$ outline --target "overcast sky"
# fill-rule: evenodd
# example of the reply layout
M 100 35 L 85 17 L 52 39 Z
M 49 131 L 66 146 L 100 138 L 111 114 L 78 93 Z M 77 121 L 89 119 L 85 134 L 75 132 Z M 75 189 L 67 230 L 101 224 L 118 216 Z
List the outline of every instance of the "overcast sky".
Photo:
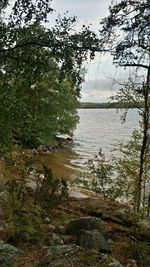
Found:
M 94 61 L 87 65 L 86 66 L 87 72 L 85 77 L 85 81 L 83 84 L 81 92 L 81 101 L 96 102 L 102 102 L 107 101 L 107 98 L 111 96 L 115 90 L 116 86 L 114 83 L 114 79 L 118 79 L 118 77 L 123 77 L 123 70 L 117 70 L 112 64 L 112 60 L 110 56 L 100 57 L 100 55 L 97 55 Z M 97 30 L 99 27 L 99 23 L 101 19 L 108 15 L 108 8 L 112 0 L 52 0 L 52 6 L 56 11 L 56 13 L 62 14 L 67 11 L 69 12 L 69 15 L 77 15 L 79 25 L 86 24 L 92 24 L 93 29 Z

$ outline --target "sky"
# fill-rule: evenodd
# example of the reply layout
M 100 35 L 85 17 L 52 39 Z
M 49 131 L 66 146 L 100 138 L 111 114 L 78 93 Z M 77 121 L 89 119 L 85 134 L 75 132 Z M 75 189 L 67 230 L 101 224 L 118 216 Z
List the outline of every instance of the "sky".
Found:
M 82 85 L 81 92 L 81 97 L 80 101 L 85 102 L 106 102 L 110 101 L 110 97 L 115 94 L 119 87 L 117 82 L 121 82 L 127 79 L 130 73 L 122 69 L 116 68 L 112 63 L 112 58 L 109 54 L 105 55 L 96 54 L 95 59 L 88 63 L 89 64 L 85 63 L 83 67 L 86 69 L 85 80 Z M 71 16 L 77 16 L 77 28 L 81 28 L 82 24 L 87 25 L 91 24 L 92 29 L 97 32 L 100 27 L 99 24 L 101 20 L 109 14 L 108 8 L 111 3 L 111 0 L 52 0 L 51 6 L 55 11 L 50 15 L 49 20 L 48 26 L 50 27 L 54 25 L 57 14 L 63 15 L 67 10 L 70 17 Z
M 111 56 L 108 55 L 104 56 L 97 54 L 94 60 L 88 64 L 85 64 L 86 70 L 85 81 L 82 86 L 81 93 L 81 102 L 105 102 L 109 101 L 109 97 L 114 94 L 118 87 L 114 81 L 121 78 L 126 75 L 123 70 L 116 69 L 113 65 Z M 55 14 L 59 13 L 62 14 L 67 11 L 69 12 L 69 15 L 76 15 L 78 19 L 78 27 L 84 24 L 92 24 L 92 28 L 97 31 L 99 27 L 100 20 L 108 15 L 108 8 L 112 0 L 52 0 L 52 8 L 55 10 Z

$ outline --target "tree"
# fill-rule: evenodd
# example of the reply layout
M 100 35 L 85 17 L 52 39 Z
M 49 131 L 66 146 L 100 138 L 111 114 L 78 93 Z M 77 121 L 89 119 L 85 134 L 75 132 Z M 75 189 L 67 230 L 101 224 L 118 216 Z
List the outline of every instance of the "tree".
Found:
M 14 52 L 14 58 L 7 60 L 7 64 L 2 68 L 5 73 L 4 78 L 4 83 L 8 81 L 10 89 L 14 94 L 16 98 L 21 105 L 22 112 L 19 110 L 14 114 L 15 118 L 15 122 L 13 119 L 13 113 L 10 114 L 11 118 L 14 122 L 11 130 L 13 134 L 12 137 L 14 137 L 22 143 L 33 147 L 42 142 L 50 142 L 51 138 L 53 138 L 59 133 L 64 133 L 71 134 L 78 120 L 76 109 L 78 105 L 76 87 L 72 79 L 71 75 L 59 81 L 59 77 L 61 72 L 58 65 L 48 49 L 34 46 L 21 48 Z M 9 93 L 7 89 L 5 89 L 5 93 Z
M 115 172 L 116 172 L 118 179 L 118 186 L 122 188 L 121 193 L 122 191 L 122 196 L 125 200 L 126 199 L 133 207 L 135 211 L 137 207 L 137 185 L 139 173 L 140 165 L 140 156 L 142 144 L 142 138 L 141 131 L 139 130 L 135 130 L 132 135 L 131 139 L 127 144 L 121 145 L 121 156 L 114 159 Z M 149 209 L 150 208 L 149 197 L 150 195 L 149 186 L 150 164 L 149 163 L 150 156 L 149 149 L 149 145 L 148 143 L 147 149 L 145 153 L 144 165 L 143 166 L 143 174 L 141 186 L 141 210 L 144 215 L 149 215 Z
M 55 27 L 49 29 L 44 26 L 49 14 L 53 12 L 50 1 L 41 0 L 33 1 L 16 0 L 14 2 L 3 0 L 0 6 L 1 13 L 0 38 L 0 75 L 1 83 L 0 92 L 1 112 L 0 118 L 1 130 L 1 139 L 0 146 L 2 153 L 2 148 L 9 148 L 15 139 L 19 139 L 24 144 L 35 145 L 46 140 L 47 136 L 53 137 L 58 133 L 71 133 L 78 119 L 76 111 L 77 103 L 77 99 L 80 95 L 80 85 L 83 79 L 82 70 L 82 64 L 83 60 L 87 59 L 89 48 L 91 52 L 91 58 L 98 44 L 98 40 L 95 35 L 89 28 L 84 26 L 79 32 L 73 30 L 76 20 L 75 16 L 71 18 L 66 16 L 57 18 Z M 12 9 L 8 18 L 3 14 L 9 3 L 12 3 Z
M 59 16 L 56 20 L 56 25 L 50 29 L 44 27 L 44 35 L 42 31 L 37 31 L 36 34 L 33 34 L 33 29 L 39 24 L 44 23 L 47 19 L 48 14 L 54 12 L 50 7 L 51 0 L 33 1 L 28 1 L 27 3 L 23 0 L 16 0 L 12 8 L 12 12 L 7 20 L 2 19 L 1 44 L 0 54 L 2 58 L 5 56 L 5 58 L 12 54 L 13 51 L 23 47 L 27 47 L 31 45 L 35 45 L 41 47 L 46 47 L 50 49 L 52 53 L 57 59 L 58 62 L 61 63 L 62 71 L 67 71 L 73 74 L 73 70 L 77 69 L 76 70 L 75 75 L 78 79 L 79 84 L 81 82 L 80 75 L 77 76 L 77 70 L 80 71 L 83 59 L 86 59 L 89 51 L 91 51 L 91 57 L 94 57 L 93 53 L 98 50 L 99 44 L 99 40 L 94 32 L 91 31 L 89 27 L 83 26 L 81 30 L 77 32 L 75 28 L 76 17 L 68 17 L 67 14 L 63 17 Z M 6 5 L 2 5 L 1 12 L 7 7 L 9 1 L 3 0 Z M 23 34 L 22 38 L 18 38 L 18 33 L 20 37 L 22 32 Z
M 117 66 L 126 68 L 129 67 L 135 68 L 136 75 L 139 79 L 138 86 L 135 83 L 135 89 L 140 90 L 139 92 L 143 97 L 144 101 L 143 116 L 142 143 L 140 154 L 140 161 L 139 174 L 137 180 L 137 193 L 136 206 L 136 210 L 138 213 L 140 209 L 141 199 L 141 194 L 142 192 L 141 187 L 143 178 L 144 170 L 144 163 L 147 146 L 149 138 L 149 118 L 150 112 L 149 107 L 150 85 L 150 0 L 144 0 L 140 1 L 136 0 L 121 0 L 117 3 L 113 3 L 109 9 L 110 15 L 102 21 L 102 28 L 100 31 L 101 37 L 101 41 L 103 44 L 103 49 L 109 51 L 113 56 L 114 64 Z
M 118 190 L 115 178 L 113 178 L 114 176 L 114 168 L 112 163 L 110 160 L 106 160 L 105 155 L 102 151 L 102 149 L 101 148 L 98 154 L 94 159 L 90 159 L 88 162 L 88 168 L 90 169 L 92 176 L 92 180 L 91 182 L 89 177 L 90 185 L 91 189 L 102 196 L 105 199 L 116 199 L 118 196 Z

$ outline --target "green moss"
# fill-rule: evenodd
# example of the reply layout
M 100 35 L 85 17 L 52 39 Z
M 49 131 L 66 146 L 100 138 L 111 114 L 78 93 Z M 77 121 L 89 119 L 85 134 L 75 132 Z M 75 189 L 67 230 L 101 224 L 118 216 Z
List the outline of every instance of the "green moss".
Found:
M 84 255 L 86 256 L 81 259 L 82 263 L 86 266 L 95 266 L 95 263 L 96 264 L 100 263 L 101 259 L 101 255 L 98 253 L 94 252 L 90 252 Z M 102 266 L 100 265 L 96 265 L 98 267 Z

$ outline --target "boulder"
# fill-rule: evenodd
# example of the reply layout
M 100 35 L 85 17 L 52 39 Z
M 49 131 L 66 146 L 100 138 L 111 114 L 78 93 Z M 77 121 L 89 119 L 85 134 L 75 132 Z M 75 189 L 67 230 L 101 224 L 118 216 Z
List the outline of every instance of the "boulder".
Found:
M 44 266 L 51 267 L 63 267 L 70 266 L 75 267 L 79 266 L 90 267 L 102 266 L 109 267 L 123 267 L 119 262 L 112 258 L 110 259 L 107 257 L 104 258 L 100 252 L 93 250 L 86 250 L 76 245 L 65 245 L 61 246 L 56 246 L 48 248 L 48 250 L 45 257 L 49 258 L 50 262 L 49 264 Z
M 92 249 L 97 250 L 101 252 L 111 252 L 110 245 L 108 242 L 104 237 L 102 233 L 101 233 L 96 229 L 92 230 L 82 230 L 80 235 L 77 241 L 77 245 L 78 245 L 86 249 Z
M 139 237 L 143 239 L 148 241 L 149 243 L 150 241 L 150 224 L 148 220 L 140 220 L 137 224 L 137 234 L 138 236 L 136 237 Z M 133 228 L 133 233 L 134 231 L 134 226 Z
M 99 232 L 103 234 L 106 232 L 105 226 L 103 221 L 99 218 L 91 217 L 81 217 L 83 218 L 76 219 L 69 222 L 66 228 L 66 234 L 69 235 L 80 235 L 80 231 L 83 230 L 92 230 L 96 229 Z
M 12 265 L 11 263 L 12 259 L 16 257 L 20 252 L 21 251 L 17 248 L 9 244 L 5 243 L 2 240 L 0 243 L 0 266 L 3 267 L 11 267 Z

